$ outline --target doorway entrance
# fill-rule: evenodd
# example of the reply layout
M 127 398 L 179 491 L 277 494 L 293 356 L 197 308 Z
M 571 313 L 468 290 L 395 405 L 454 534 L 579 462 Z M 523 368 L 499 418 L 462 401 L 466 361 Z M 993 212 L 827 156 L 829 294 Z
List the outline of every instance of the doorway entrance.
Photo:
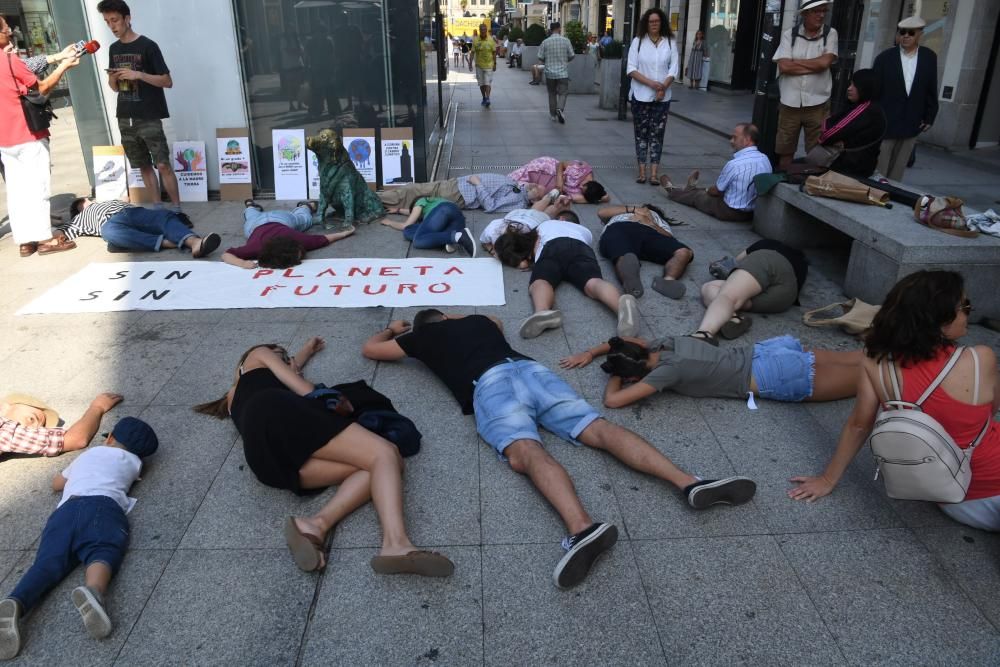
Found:
M 707 0 L 703 5 L 701 25 L 706 26 L 706 38 L 710 58 L 709 79 L 711 83 L 735 90 L 753 90 L 756 80 L 758 40 L 763 26 L 765 0 Z

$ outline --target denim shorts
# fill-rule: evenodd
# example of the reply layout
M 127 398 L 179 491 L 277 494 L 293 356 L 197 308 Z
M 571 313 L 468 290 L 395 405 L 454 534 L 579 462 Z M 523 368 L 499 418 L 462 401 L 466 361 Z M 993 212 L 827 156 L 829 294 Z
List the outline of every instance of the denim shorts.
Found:
M 484 373 L 476 383 L 473 400 L 477 429 L 482 438 L 500 454 L 513 442 L 520 439 L 541 441 L 538 424 L 557 436 L 578 445 L 577 436 L 601 415 L 557 375 L 544 366 L 532 360 L 515 360 L 495 366 Z
M 786 335 L 759 342 L 754 347 L 752 363 L 752 376 L 756 382 L 760 397 L 772 400 L 790 402 L 800 402 L 812 396 L 814 387 L 815 365 L 815 355 L 811 352 L 805 352 L 798 340 L 791 336 Z

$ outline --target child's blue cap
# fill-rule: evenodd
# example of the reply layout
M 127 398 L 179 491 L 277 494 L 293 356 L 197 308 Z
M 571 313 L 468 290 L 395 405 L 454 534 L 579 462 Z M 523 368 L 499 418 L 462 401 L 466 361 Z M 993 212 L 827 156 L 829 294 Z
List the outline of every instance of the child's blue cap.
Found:
M 154 431 L 145 421 L 132 417 L 125 417 L 118 422 L 111 433 L 115 441 L 123 446 L 130 452 L 141 458 L 149 456 L 156 452 L 158 448 L 158 439 Z

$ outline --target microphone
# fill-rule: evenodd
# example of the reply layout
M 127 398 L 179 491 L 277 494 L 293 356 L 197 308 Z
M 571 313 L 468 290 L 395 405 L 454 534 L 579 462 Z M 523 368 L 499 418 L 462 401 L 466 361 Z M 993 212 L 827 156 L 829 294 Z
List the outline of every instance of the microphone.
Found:
M 82 55 L 85 53 L 93 54 L 99 50 L 100 46 L 99 42 L 95 40 L 85 41 L 80 39 L 75 45 L 78 55 Z

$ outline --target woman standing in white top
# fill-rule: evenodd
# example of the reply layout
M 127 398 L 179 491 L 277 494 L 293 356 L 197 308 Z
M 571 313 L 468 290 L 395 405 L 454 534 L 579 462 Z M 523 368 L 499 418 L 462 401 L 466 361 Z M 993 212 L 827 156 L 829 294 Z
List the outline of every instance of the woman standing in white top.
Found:
M 632 39 L 627 62 L 627 75 L 631 78 L 630 95 L 634 126 L 636 151 L 639 168 L 638 183 L 645 183 L 647 157 L 650 164 L 650 184 L 659 185 L 658 171 L 666 122 L 671 98 L 670 86 L 678 75 L 678 55 L 673 34 L 664 11 L 655 7 L 646 11 L 641 18 L 636 37 Z

